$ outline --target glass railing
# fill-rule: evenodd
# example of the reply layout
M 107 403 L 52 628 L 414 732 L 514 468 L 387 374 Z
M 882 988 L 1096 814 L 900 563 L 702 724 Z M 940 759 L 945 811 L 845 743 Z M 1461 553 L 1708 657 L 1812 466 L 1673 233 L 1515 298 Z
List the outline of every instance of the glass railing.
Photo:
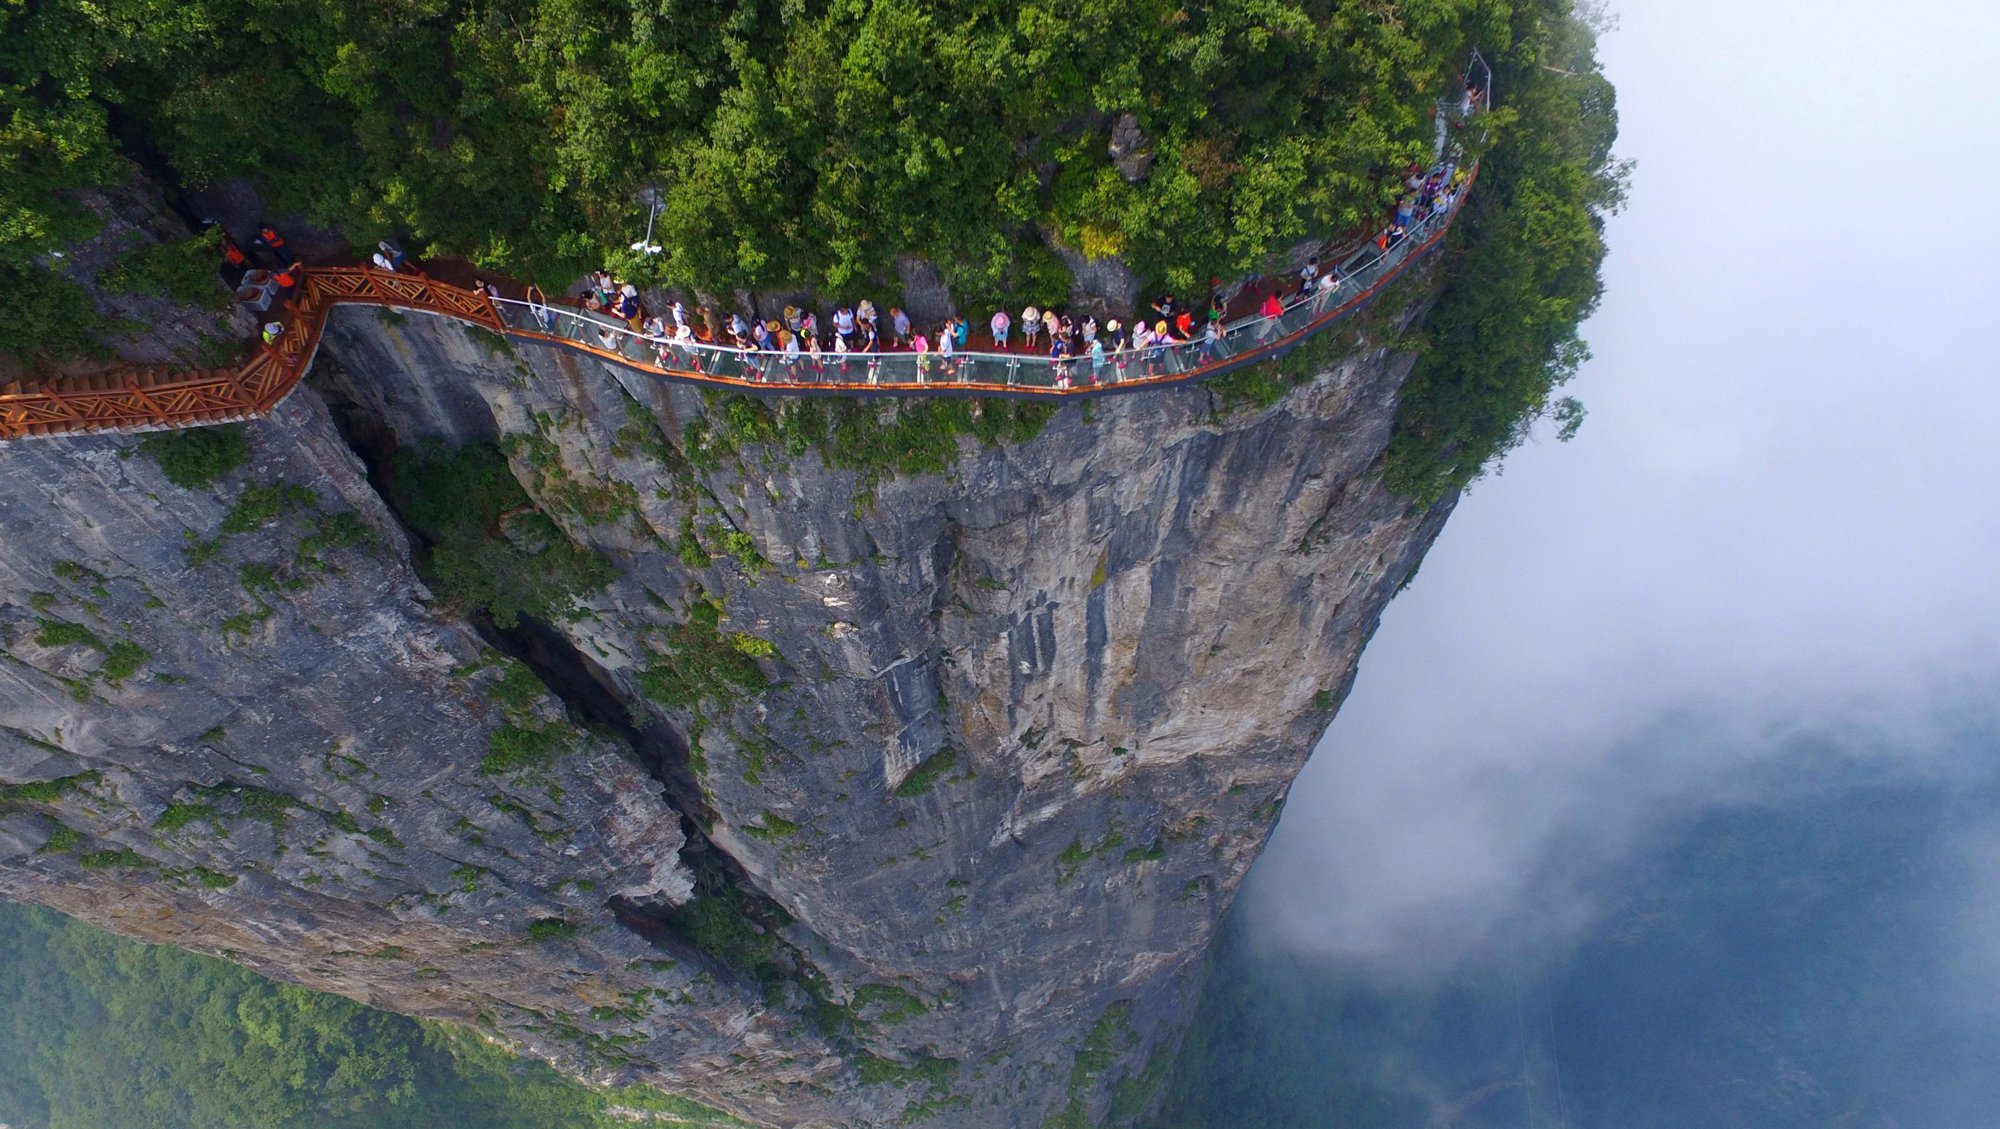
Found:
M 817 352 L 746 349 L 638 330 L 609 315 L 568 306 L 512 299 L 492 299 L 499 318 L 509 330 L 575 343 L 645 369 L 679 377 L 764 385 L 843 386 L 905 390 L 970 386 L 985 390 L 1060 391 L 1179 380 L 1247 357 L 1276 353 L 1293 338 L 1342 318 L 1413 257 L 1430 247 L 1448 226 L 1472 181 L 1469 177 L 1454 188 L 1442 206 L 1410 224 L 1405 234 L 1385 248 L 1372 243 L 1333 265 L 1335 284 L 1292 296 L 1276 316 L 1253 315 L 1223 322 L 1213 340 L 1198 332 L 1193 338 L 1114 350 L 1106 338 L 1102 355 L 1054 357 L 1028 352 L 965 351 L 948 354 L 937 351 Z M 1457 171 L 1450 160 L 1432 168 L 1450 184 Z

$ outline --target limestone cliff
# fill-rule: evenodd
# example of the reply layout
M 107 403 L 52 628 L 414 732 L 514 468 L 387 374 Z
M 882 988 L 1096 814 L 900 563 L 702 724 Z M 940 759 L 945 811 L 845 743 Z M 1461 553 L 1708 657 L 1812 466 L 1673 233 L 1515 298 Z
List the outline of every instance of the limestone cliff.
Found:
M 329 328 L 312 384 L 251 429 L 255 461 L 209 493 L 177 489 L 125 437 L 49 440 L 0 447 L 0 646 L 0 894 L 50 904 L 127 934 L 185 945 L 399 1011 L 471 1021 L 595 1080 L 649 1080 L 772 1125 L 1082 1125 L 1144 1102 L 1143 1064 L 1179 1030 L 1198 958 L 1348 684 L 1379 614 L 1441 528 L 1450 504 L 1414 513 L 1376 477 L 1409 358 L 1392 350 L 1393 318 L 1355 331 L 1273 406 L 1232 405 L 1208 387 L 1156 391 L 1063 407 L 1034 434 L 992 443 L 961 435 L 944 473 L 870 473 L 807 435 L 867 428 L 894 405 L 751 404 L 672 385 L 570 352 L 513 345 L 440 318 L 342 310 Z M 501 442 L 531 498 L 572 540 L 608 555 L 617 574 L 576 617 L 504 631 L 444 615 L 412 569 L 412 542 L 371 485 L 368 461 L 427 439 Z M 707 647 L 754 662 L 758 685 L 686 675 Z

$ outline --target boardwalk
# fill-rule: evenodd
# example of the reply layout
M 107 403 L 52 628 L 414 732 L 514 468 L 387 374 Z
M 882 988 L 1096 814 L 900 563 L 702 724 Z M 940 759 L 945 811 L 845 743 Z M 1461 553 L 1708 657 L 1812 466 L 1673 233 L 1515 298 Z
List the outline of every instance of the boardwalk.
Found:
M 768 395 L 827 394 L 862 396 L 978 395 L 1062 400 L 1128 392 L 1195 381 L 1284 354 L 1353 313 L 1441 242 L 1476 179 L 1476 168 L 1455 196 L 1452 207 L 1418 223 L 1401 242 L 1383 252 L 1370 244 L 1337 263 L 1341 281 L 1337 289 L 1294 299 L 1279 318 L 1249 317 L 1228 323 L 1218 342 L 1189 341 L 1107 355 L 1099 366 L 1086 356 L 1061 360 L 1024 353 L 830 353 L 818 359 L 648 337 L 618 322 L 577 309 L 498 299 L 417 275 L 360 267 L 322 267 L 307 270 L 284 315 L 286 332 L 237 368 L 175 372 L 160 366 L 139 366 L 92 376 L 0 385 L 0 441 L 51 435 L 192 427 L 256 417 L 274 409 L 308 372 L 330 313 L 340 305 L 374 305 L 449 317 L 517 340 L 584 352 L 662 379 Z

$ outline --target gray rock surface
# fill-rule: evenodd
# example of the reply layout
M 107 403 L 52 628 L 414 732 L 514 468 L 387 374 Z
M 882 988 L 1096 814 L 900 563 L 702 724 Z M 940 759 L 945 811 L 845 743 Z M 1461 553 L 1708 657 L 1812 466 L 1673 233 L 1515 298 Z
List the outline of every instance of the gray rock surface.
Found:
M 1179 1034 L 1204 946 L 1277 818 L 1290 783 L 1345 692 L 1383 606 L 1415 569 L 1451 506 L 1413 513 L 1376 475 L 1409 357 L 1364 341 L 1269 408 L 1228 407 L 1210 387 L 1161 390 L 1062 407 L 1033 440 L 990 446 L 964 435 L 947 474 L 870 476 L 782 436 L 849 406 L 789 400 L 770 413 L 558 349 L 510 344 L 444 319 L 347 308 L 333 315 L 313 383 L 255 429 L 257 465 L 212 496 L 174 489 L 122 438 L 0 446 L 5 675 L 0 681 L 0 780 L 13 784 L 97 773 L 70 786 L 12 791 L 0 817 L 0 893 L 50 904 L 127 933 L 229 955 L 267 972 L 410 1013 L 474 1020 L 588 1078 L 653 1081 L 774 1125 L 1038 1125 L 1059 1114 L 1094 1123 Z M 328 403 L 371 444 L 502 439 L 523 486 L 574 539 L 605 551 L 619 575 L 575 622 L 554 624 L 562 664 L 633 713 L 625 740 L 567 727 L 553 698 L 506 706 L 497 659 L 468 628 L 434 615 L 394 525 L 330 423 Z M 779 910 L 793 974 L 760 988 L 661 927 L 661 911 L 687 902 L 698 871 Z M 646 677 L 703 600 L 719 604 L 718 637 L 757 659 L 771 688 L 674 701 Z M 322 514 L 348 509 L 377 533 L 373 547 L 330 550 L 296 590 L 245 592 L 242 564 L 295 558 Z M 185 562 L 245 488 L 281 480 L 309 487 L 317 503 L 231 538 L 199 568 Z M 482 774 L 489 735 L 508 723 L 559 728 L 575 751 L 536 775 Z M 244 804 L 201 788 L 241 786 L 295 796 L 281 829 L 253 819 L 161 819 L 171 803 Z M 88 674 L 116 635 L 150 652 L 120 687 Z M 38 645 L 39 618 L 84 624 L 103 644 Z M 272 614 L 237 633 L 214 625 L 268 606 Z M 79 860 L 123 846 L 136 856 L 93 868 Z M 1085 1044 L 1110 1052 L 1108 1070 L 1077 1063 Z M 82 838 L 50 850 L 57 819 Z

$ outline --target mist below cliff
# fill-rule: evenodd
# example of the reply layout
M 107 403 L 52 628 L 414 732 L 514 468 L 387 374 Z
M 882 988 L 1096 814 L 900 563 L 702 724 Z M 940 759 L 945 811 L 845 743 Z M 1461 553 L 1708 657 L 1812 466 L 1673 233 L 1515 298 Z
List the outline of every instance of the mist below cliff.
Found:
M 1994 1048 L 1992 687 L 2000 673 L 2000 609 L 1989 580 L 2000 544 L 1990 315 L 2000 240 L 1989 223 L 1957 230 L 1949 248 L 1908 234 L 1914 184 L 1986 180 L 1996 156 L 1964 152 L 1946 107 L 1980 100 L 1976 55 L 2000 47 L 2000 19 L 1972 3 L 1938 3 L 1919 13 L 1781 4 L 1750 11 L 1702 2 L 1631 9 L 1602 50 L 1622 103 L 1621 146 L 1642 162 L 1630 211 L 1610 221 L 1606 304 L 1585 330 L 1598 356 L 1577 383 L 1593 414 L 1569 448 L 1536 441 L 1470 494 L 1415 585 L 1387 614 L 1351 697 L 1308 768 L 1246 892 L 1197 1032 L 1221 1032 L 1262 1068 L 1235 1072 L 1219 1057 L 1194 1068 L 1213 1088 L 1183 1095 L 1183 1108 L 1253 1110 L 1228 1125 L 1319 1123 L 1337 1105 L 1358 1125 L 1415 1125 L 1459 1111 L 1462 1125 L 1828 1124 L 1989 1125 L 1998 1096 L 1969 1065 Z M 1866 68 L 1866 87 L 1825 81 Z

